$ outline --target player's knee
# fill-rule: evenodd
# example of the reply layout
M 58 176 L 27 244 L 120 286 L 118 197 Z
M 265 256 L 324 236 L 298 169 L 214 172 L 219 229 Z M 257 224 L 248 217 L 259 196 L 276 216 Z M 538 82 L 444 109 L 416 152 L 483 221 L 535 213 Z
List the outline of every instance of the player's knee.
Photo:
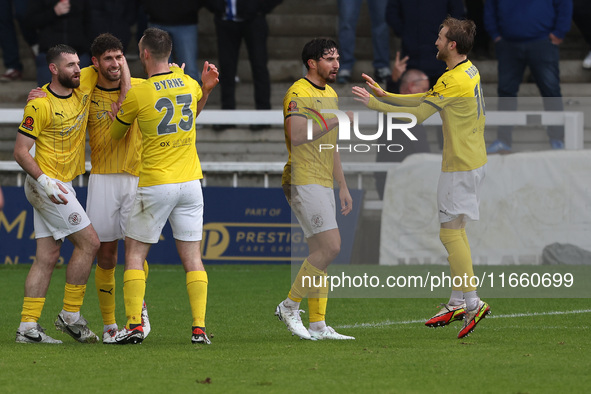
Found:
M 60 249 L 59 248 L 50 250 L 42 251 L 38 251 L 36 258 L 36 262 L 44 266 L 50 266 L 52 267 L 56 265 L 60 256 Z
M 339 255 L 340 251 L 340 242 L 334 242 L 327 246 L 326 251 L 327 258 L 332 261 L 333 260 Z
M 100 242 L 98 237 L 95 233 L 91 233 L 93 234 L 88 235 L 84 241 L 80 245 L 80 246 L 84 251 L 93 255 L 94 256 L 98 253 L 100 246 Z

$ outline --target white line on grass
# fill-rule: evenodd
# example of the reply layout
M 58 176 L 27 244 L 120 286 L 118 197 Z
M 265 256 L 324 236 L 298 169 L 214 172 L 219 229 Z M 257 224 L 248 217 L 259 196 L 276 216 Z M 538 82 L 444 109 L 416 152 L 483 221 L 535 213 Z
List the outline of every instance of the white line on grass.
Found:
M 507 314 L 501 315 L 492 315 L 487 316 L 487 319 L 494 318 L 504 318 L 527 317 L 540 316 L 559 315 L 572 314 L 591 313 L 591 309 L 583 309 L 585 310 L 561 311 L 540 312 L 526 313 Z M 370 323 L 358 323 L 350 325 L 340 325 L 336 328 L 363 328 L 378 327 L 396 325 L 403 325 L 420 323 L 424 323 L 424 319 L 420 320 L 395 321 L 387 320 L 382 322 Z

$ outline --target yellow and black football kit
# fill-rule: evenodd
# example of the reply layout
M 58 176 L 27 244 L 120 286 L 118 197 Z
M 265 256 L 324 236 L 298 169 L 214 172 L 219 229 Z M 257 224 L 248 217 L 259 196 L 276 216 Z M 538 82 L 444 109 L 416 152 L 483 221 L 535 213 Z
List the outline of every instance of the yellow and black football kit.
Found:
M 25 108 L 23 121 L 19 127 L 19 132 L 30 137 L 35 140 L 35 160 L 43 172 L 51 178 L 57 179 L 63 182 L 69 182 L 77 176 L 85 172 L 85 139 L 91 94 L 97 80 L 97 71 L 92 67 L 81 69 L 80 86 L 72 91 L 69 96 L 60 96 L 51 91 L 50 84 L 44 85 L 43 90 L 47 93 L 46 97 L 31 100 Z
M 110 134 L 111 119 L 108 114 L 111 110 L 111 104 L 118 101 L 120 93 L 120 88 L 106 89 L 97 85 L 92 93 L 88 120 L 89 142 L 91 150 L 92 174 L 115 174 L 124 172 L 139 177 L 139 171 L 142 145 L 141 144 L 141 134 L 136 122 L 134 121 L 124 139 L 114 140 Z M 131 86 L 141 84 L 145 79 L 131 78 Z
M 196 140 L 195 118 L 197 113 L 197 102 L 202 98 L 202 92 L 198 83 L 189 76 L 171 71 L 153 76 L 138 85 L 132 86 L 126 97 L 116 118 L 111 127 L 111 133 L 115 138 L 122 137 L 136 118 L 142 135 L 142 157 L 141 161 L 139 187 L 185 182 L 203 178 L 195 144 Z
M 338 133 L 338 127 L 334 128 L 319 138 L 296 146 L 292 144 L 289 131 L 285 125 L 284 130 L 286 144 L 289 154 L 288 160 L 284 168 L 282 179 L 282 185 L 297 185 L 316 184 L 332 188 L 333 184 L 334 149 L 320 150 L 320 145 L 327 144 L 336 145 Z M 338 97 L 335 91 L 328 85 L 321 87 L 314 84 L 305 77 L 295 82 L 288 90 L 284 97 L 283 106 L 284 119 L 294 116 L 301 116 L 320 124 L 322 128 L 326 129 L 326 120 L 336 116 L 333 114 L 322 114 L 321 111 L 325 109 L 338 109 Z
M 368 107 L 383 112 L 398 112 L 411 113 L 417 117 L 417 122 L 420 123 L 435 113 L 439 111 L 443 123 L 444 145 L 443 149 L 442 172 L 469 171 L 483 166 L 487 161 L 484 133 L 485 123 L 485 111 L 479 71 L 469 60 L 465 60 L 451 70 L 447 70 L 438 80 L 434 87 L 426 93 L 416 102 L 416 95 L 401 95 L 388 93 L 388 97 L 384 97 L 379 100 L 371 97 Z M 408 106 L 409 99 L 415 99 L 417 106 Z

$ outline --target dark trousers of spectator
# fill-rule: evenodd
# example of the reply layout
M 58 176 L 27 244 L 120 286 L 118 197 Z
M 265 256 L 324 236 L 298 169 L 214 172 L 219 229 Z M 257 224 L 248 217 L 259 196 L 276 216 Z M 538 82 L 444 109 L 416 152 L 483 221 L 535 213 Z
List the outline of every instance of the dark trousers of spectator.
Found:
M 466 15 L 467 19 L 473 20 L 476 25 L 476 34 L 472 51 L 477 55 L 485 55 L 488 53 L 489 37 L 484 28 L 484 20 L 483 16 L 484 10 L 484 0 L 466 0 L 465 3 L 467 13 Z
M 590 47 L 591 45 L 591 25 L 590 21 L 591 17 L 591 2 L 588 0 L 573 0 L 573 20 L 582 34 L 585 40 Z
M 4 61 L 4 65 L 6 69 L 14 69 L 22 71 L 23 67 L 20 61 L 18 43 L 16 32 L 13 20 L 14 17 L 12 5 L 12 0 L 0 0 L 0 45 L 2 50 Z
M 523 80 L 526 67 L 530 69 L 543 99 L 545 111 L 563 111 L 563 106 L 560 86 L 559 69 L 559 46 L 552 44 L 548 38 L 536 41 L 530 42 L 510 42 L 502 39 L 496 43 L 496 52 L 498 60 L 498 91 L 499 101 L 498 110 L 503 111 L 517 110 L 517 95 L 519 87 Z M 504 126 L 498 128 L 498 139 L 510 146 L 512 145 L 512 126 Z M 564 126 L 548 126 L 547 132 L 550 139 L 564 141 Z
M 241 22 L 227 21 L 216 18 L 215 23 L 217 36 L 219 63 L 222 109 L 236 109 L 235 88 L 240 48 L 242 40 L 245 42 L 252 71 L 254 85 L 255 109 L 270 109 L 270 95 L 271 89 L 269 72 L 267 66 L 268 57 L 267 48 L 268 26 L 264 15 L 258 15 L 254 18 Z

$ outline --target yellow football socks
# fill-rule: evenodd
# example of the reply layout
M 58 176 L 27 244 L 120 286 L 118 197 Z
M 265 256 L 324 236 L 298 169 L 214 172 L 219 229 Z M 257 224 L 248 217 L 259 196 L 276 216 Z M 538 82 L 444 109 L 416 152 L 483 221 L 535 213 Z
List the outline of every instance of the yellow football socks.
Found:
M 144 270 L 126 270 L 124 273 L 124 300 L 127 319 L 127 323 L 126 327 L 129 329 L 129 324 L 141 324 L 141 315 L 146 286 L 145 274 Z
M 65 285 L 64 297 L 63 302 L 64 303 L 63 308 L 64 311 L 74 313 L 79 312 L 83 303 L 86 287 L 86 285 L 74 285 L 67 283 Z
M 193 319 L 193 326 L 204 328 L 205 326 L 205 319 L 207 299 L 207 295 L 208 279 L 206 271 L 191 271 L 186 273 L 186 283 Z
M 145 279 L 147 282 L 149 272 L 149 268 L 147 260 L 144 260 L 143 268 L 145 273 Z
M 320 278 L 320 282 L 316 281 L 313 285 L 309 292 L 308 296 L 309 318 L 310 323 L 318 322 L 325 320 L 326 310 L 328 298 L 328 285 L 326 279 L 326 273 L 323 272 Z
M 302 299 L 307 296 L 308 292 L 312 287 L 314 280 L 314 276 L 319 276 L 323 277 L 327 275 L 322 271 L 310 264 L 307 259 L 305 259 L 293 283 L 289 293 L 288 298 L 296 302 L 301 302 Z M 318 278 L 315 280 L 318 281 Z
M 36 323 L 40 317 L 45 302 L 45 298 L 38 298 L 24 297 L 23 306 L 21 314 L 22 318 L 21 317 L 21 322 L 29 322 Z
M 116 324 L 115 313 L 115 268 L 109 269 L 107 270 L 102 268 L 97 265 L 95 272 L 95 283 L 99 302 L 99 306 L 101 311 L 104 325 Z
M 440 239 L 448 253 L 448 260 L 452 277 L 457 276 L 462 277 L 462 284 L 461 289 L 464 293 L 476 290 L 476 287 L 470 286 L 470 280 L 473 276 L 473 269 L 471 255 L 469 246 L 467 244 L 467 237 L 464 241 L 465 233 L 465 229 L 454 229 L 440 228 Z M 454 290 L 459 290 L 459 288 L 453 287 Z M 460 281 L 456 278 L 456 284 Z M 464 236 L 462 235 L 462 231 L 464 231 Z

